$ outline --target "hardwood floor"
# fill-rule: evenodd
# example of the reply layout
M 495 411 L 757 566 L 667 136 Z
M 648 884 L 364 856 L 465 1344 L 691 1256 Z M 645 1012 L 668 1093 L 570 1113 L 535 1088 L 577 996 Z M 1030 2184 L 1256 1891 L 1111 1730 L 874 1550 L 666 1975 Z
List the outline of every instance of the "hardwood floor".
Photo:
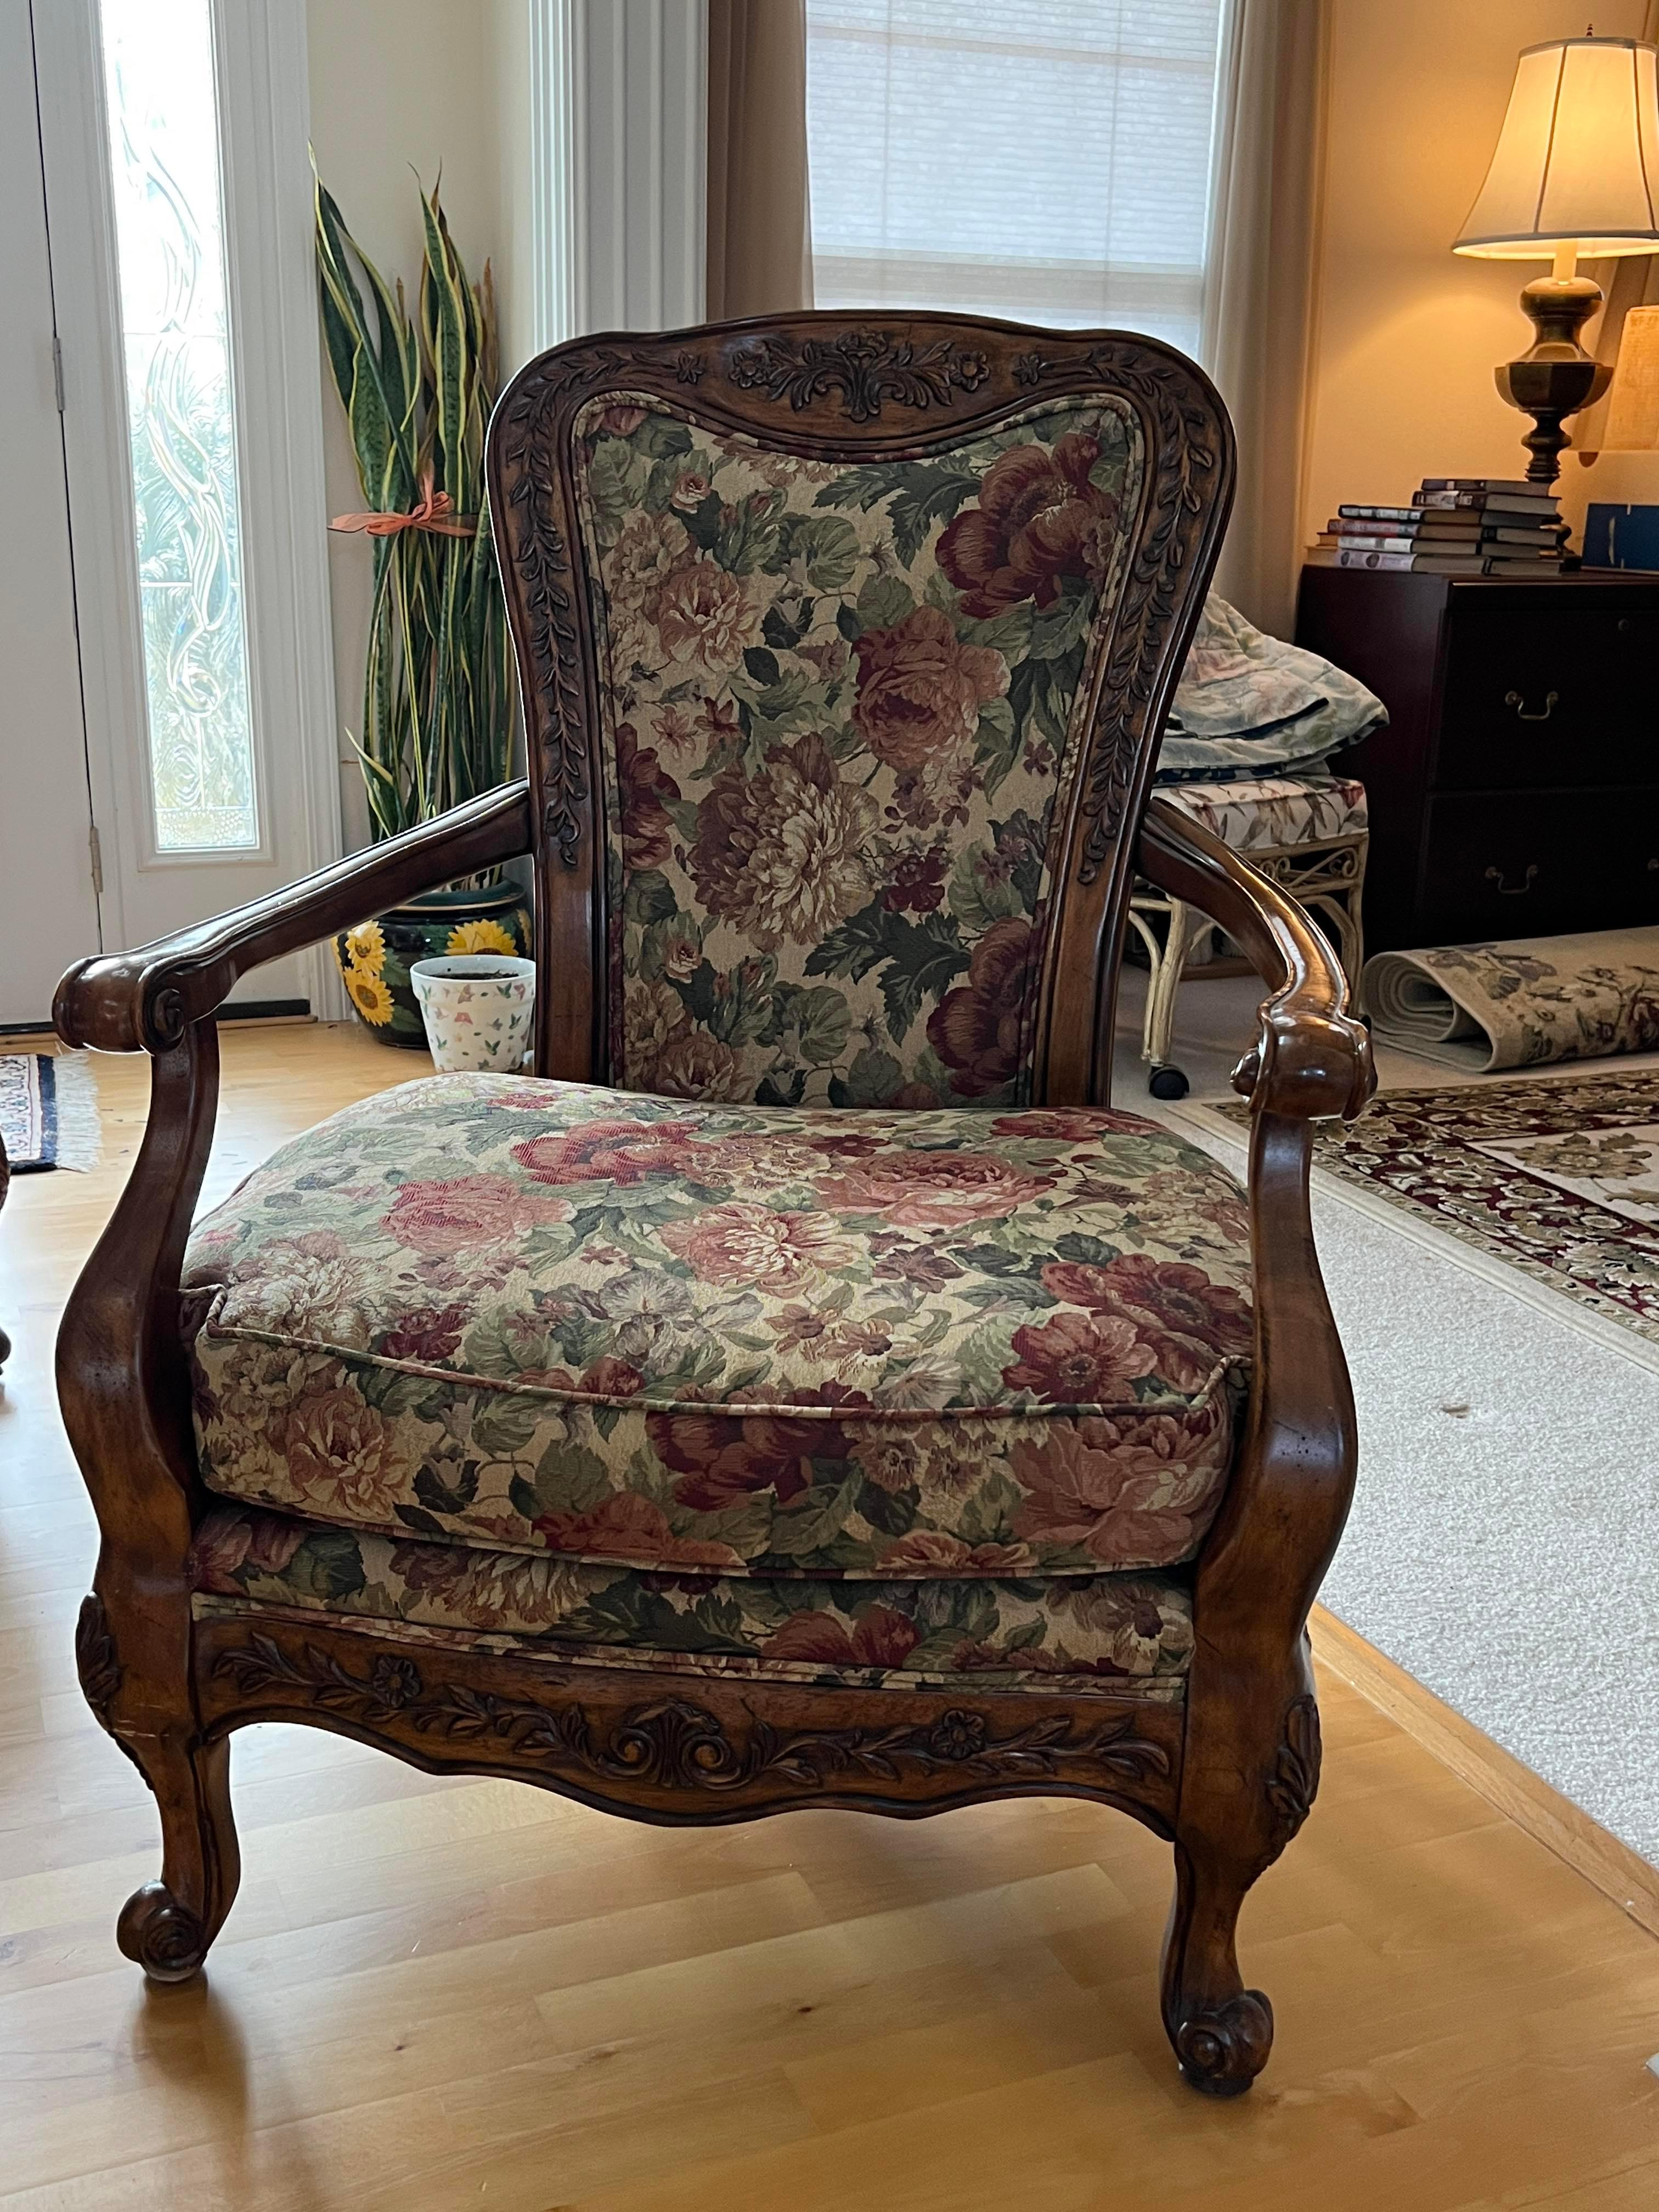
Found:
M 1245 1906 L 1242 1951 L 1279 2012 L 1275 2057 L 1249 2098 L 1211 2105 L 1179 2085 L 1156 2015 L 1155 1965 L 1170 1883 L 1168 1849 L 1123 1818 L 1063 1802 L 990 1807 L 909 1825 L 807 1812 L 744 1828 L 671 1833 L 607 1819 L 520 1785 L 434 1780 L 319 1732 L 261 1728 L 238 1737 L 234 1755 L 245 1881 L 203 1984 L 150 1993 L 112 1946 L 114 1913 L 157 1863 L 154 1814 L 137 1775 L 93 1723 L 76 1689 L 70 1639 L 96 1534 L 57 1420 L 50 1358 L 58 1307 L 117 1191 L 143 1128 L 147 1076 L 137 1060 L 98 1060 L 106 1163 L 96 1172 L 18 1179 L 0 1218 L 0 1319 L 16 1343 L 0 1401 L 0 2204 L 40 2212 L 412 2212 L 482 2204 L 491 2212 L 703 2212 L 707 2209 L 1255 2212 L 1652 2212 L 1659 2184 L 1659 1942 L 1337 1677 L 1325 1671 L 1325 1784 L 1304 1836 Z M 270 1146 L 349 1100 L 425 1068 L 350 1031 L 276 1028 L 226 1033 L 226 1091 L 205 1202 L 213 1203 Z

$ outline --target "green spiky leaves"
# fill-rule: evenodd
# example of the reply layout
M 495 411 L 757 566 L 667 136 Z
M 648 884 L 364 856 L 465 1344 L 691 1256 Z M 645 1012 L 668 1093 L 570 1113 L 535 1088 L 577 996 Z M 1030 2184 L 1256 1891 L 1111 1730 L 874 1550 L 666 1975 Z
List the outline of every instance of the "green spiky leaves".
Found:
M 427 482 L 471 527 L 462 535 L 412 527 L 364 539 L 372 550 L 374 586 L 361 733 L 349 733 L 362 767 L 374 837 L 386 838 L 501 784 L 510 775 L 514 695 L 509 647 L 483 484 L 483 439 L 499 378 L 493 283 L 488 261 L 479 284 L 470 284 L 434 189 L 421 195 L 424 257 L 412 322 L 401 283 L 388 284 L 351 235 L 333 198 L 318 179 L 314 198 L 320 310 L 328 362 L 347 417 L 366 510 L 405 515 L 416 507 Z

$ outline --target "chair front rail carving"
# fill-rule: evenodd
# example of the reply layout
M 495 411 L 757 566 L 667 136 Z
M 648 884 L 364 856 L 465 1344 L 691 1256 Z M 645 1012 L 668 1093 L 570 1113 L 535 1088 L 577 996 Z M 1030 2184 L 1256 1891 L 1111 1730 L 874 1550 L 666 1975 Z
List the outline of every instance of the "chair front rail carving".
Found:
M 76 1630 L 75 1650 L 78 1680 L 88 1705 L 105 1731 L 112 1734 L 111 1714 L 122 1682 L 122 1670 L 106 1608 L 96 1594 L 89 1594 L 82 1601 Z
M 809 1804 L 915 1815 L 1011 1794 L 1085 1795 L 1109 1799 L 1168 1833 L 1178 1773 L 1182 1721 L 1179 1705 L 1091 1695 L 1074 1701 L 1029 1693 L 844 1689 L 709 1678 L 670 1687 L 654 1673 L 409 1645 L 360 1627 L 267 1619 L 268 1609 L 243 1621 L 218 1615 L 197 1626 L 196 1670 L 209 1733 L 260 1720 L 306 1720 L 364 1737 L 429 1766 L 516 1775 L 617 1812 L 659 1821 L 718 1821 Z

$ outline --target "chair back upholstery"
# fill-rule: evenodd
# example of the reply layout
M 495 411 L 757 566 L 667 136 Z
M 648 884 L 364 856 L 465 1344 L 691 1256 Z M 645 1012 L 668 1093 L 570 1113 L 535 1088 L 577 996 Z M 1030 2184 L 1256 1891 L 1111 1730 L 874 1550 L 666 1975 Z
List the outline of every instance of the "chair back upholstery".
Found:
M 585 338 L 551 349 L 516 375 L 496 407 L 488 441 L 491 507 L 520 672 L 538 817 L 538 1068 L 544 1074 L 707 1101 L 906 1107 L 1105 1102 L 1115 984 L 1137 828 L 1159 732 L 1224 528 L 1234 473 L 1231 427 L 1208 379 L 1174 349 L 1139 336 L 1045 331 L 949 315 L 902 319 L 817 313 L 665 334 Z

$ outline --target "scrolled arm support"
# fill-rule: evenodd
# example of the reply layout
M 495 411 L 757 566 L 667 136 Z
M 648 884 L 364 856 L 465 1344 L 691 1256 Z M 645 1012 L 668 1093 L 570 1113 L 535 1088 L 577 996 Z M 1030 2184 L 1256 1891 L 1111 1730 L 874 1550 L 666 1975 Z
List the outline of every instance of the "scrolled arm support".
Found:
M 191 1025 L 216 1012 L 244 972 L 318 941 L 418 894 L 532 849 L 534 828 L 527 782 L 520 780 L 247 905 L 136 951 L 78 962 L 61 980 L 53 1006 L 57 1033 L 70 1046 L 163 1054 L 177 1048 Z
M 1363 1026 L 1348 1015 L 1346 980 L 1329 945 L 1302 908 L 1279 886 L 1182 812 L 1155 799 L 1148 805 L 1139 854 L 1140 869 L 1158 888 L 1213 918 L 1242 945 L 1273 994 L 1261 1007 L 1261 1037 L 1234 1073 L 1234 1085 L 1257 1109 L 1298 1121 L 1357 1115 L 1376 1088 L 1370 1040 Z
M 1304 1623 L 1340 1534 L 1353 1492 L 1358 1441 L 1350 1379 L 1320 1271 L 1310 1213 L 1310 1173 L 1317 1120 L 1357 1115 L 1375 1087 L 1369 1037 L 1346 1012 L 1346 981 L 1326 940 L 1292 898 L 1185 815 L 1154 800 L 1143 826 L 1139 866 L 1160 889 L 1213 918 L 1244 948 L 1269 988 L 1258 1040 L 1233 1077 L 1252 1103 L 1249 1179 L 1255 1332 L 1249 1402 L 1228 1489 L 1195 1567 L 1194 1610 L 1198 1639 L 1188 1685 L 1188 1725 L 1176 1825 L 1178 1884 L 1163 1965 L 1165 2021 L 1188 2076 L 1215 2094 L 1236 2093 L 1261 2065 L 1272 2017 L 1259 1993 L 1243 1989 L 1232 1935 L 1238 1898 L 1300 1826 L 1318 1784 L 1318 1723 Z

